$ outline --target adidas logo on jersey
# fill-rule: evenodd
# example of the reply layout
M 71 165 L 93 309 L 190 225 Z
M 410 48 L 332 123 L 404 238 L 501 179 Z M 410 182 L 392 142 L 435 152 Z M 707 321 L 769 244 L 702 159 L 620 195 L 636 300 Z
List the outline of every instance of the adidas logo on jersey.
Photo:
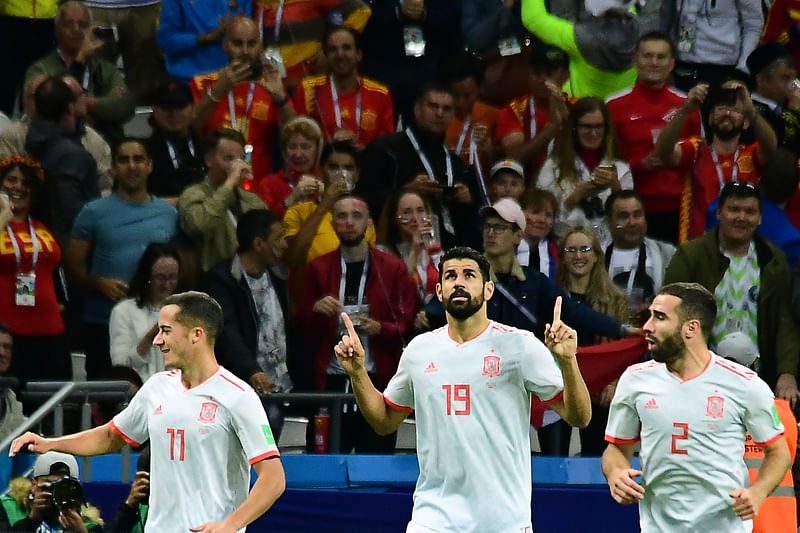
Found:
M 656 404 L 655 398 L 651 398 L 645 405 L 645 409 L 657 409 L 658 407 L 657 402 Z
M 438 370 L 432 361 L 426 368 L 425 367 L 424 373 L 428 373 L 437 372 Z
M 162 412 L 162 407 L 160 404 L 155 410 L 153 413 L 153 415 L 161 415 L 163 411 Z

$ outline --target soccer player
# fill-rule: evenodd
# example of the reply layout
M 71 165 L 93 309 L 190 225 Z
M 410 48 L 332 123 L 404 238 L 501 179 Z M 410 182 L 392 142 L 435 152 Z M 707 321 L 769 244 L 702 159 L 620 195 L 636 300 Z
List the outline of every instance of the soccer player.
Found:
M 165 366 L 174 370 L 153 375 L 132 399 L 129 406 L 105 425 L 76 434 L 55 438 L 44 438 L 29 432 L 14 441 L 10 449 L 12 457 L 27 445 L 29 451 L 40 453 L 56 450 L 82 456 L 97 455 L 117 451 L 127 442 L 135 446 L 149 438 L 151 443 L 151 484 L 150 507 L 145 531 L 150 532 L 191 531 L 209 533 L 230 533 L 239 531 L 266 511 L 284 491 L 285 479 L 277 448 L 260 400 L 250 386 L 219 365 L 213 351 L 214 342 L 223 326 L 223 312 L 218 303 L 204 293 L 188 292 L 171 296 L 164 301 L 159 318 L 159 331 L 153 342 L 164 354 Z M 258 478 L 248 496 L 250 465 L 255 469 Z
M 716 304 L 712 294 L 697 283 L 674 283 L 662 287 L 650 307 L 650 318 L 643 328 L 653 360 L 629 367 L 621 377 L 611 405 L 606 434 L 609 444 L 602 458 L 602 467 L 614 499 L 621 504 L 639 503 L 641 529 L 643 533 L 670 531 L 734 533 L 752 531 L 752 520 L 763 501 L 778 485 L 789 465 L 789 453 L 770 389 L 753 371 L 716 355 L 706 347 L 716 316 Z M 743 457 L 745 430 L 750 431 L 754 441 L 764 448 L 765 456 L 756 481 L 750 487 Z M 640 439 L 642 471 L 631 469 L 632 455 Z M 641 485 L 633 479 L 642 475 Z
M 371 382 L 365 367 L 364 350 L 347 314 L 341 314 L 348 332 L 335 347 L 336 356 L 350 377 L 358 404 L 369 424 L 380 434 L 393 433 L 412 410 L 416 410 L 418 458 L 420 473 L 415 492 L 412 518 L 406 533 L 485 532 L 518 533 L 531 532 L 531 476 L 529 430 L 531 392 L 543 400 L 573 426 L 586 427 L 591 415 L 590 396 L 576 364 L 577 334 L 560 320 L 561 298 L 556 299 L 553 321 L 545 330 L 547 348 L 529 332 L 505 326 L 486 318 L 486 301 L 493 295 L 495 285 L 489 278 L 489 264 L 485 257 L 470 248 L 452 248 L 441 258 L 437 295 L 446 308 L 448 326 L 414 337 L 401 357 L 397 372 L 382 395 Z

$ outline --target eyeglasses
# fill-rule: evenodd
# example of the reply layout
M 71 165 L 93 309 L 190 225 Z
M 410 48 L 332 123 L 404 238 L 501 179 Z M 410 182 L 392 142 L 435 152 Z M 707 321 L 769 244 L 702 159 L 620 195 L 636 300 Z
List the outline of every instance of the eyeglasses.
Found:
M 563 250 L 565 254 L 575 254 L 579 252 L 584 253 L 590 253 L 594 248 L 590 245 L 584 245 L 577 247 L 572 246 L 564 247 Z
M 512 230 L 512 226 L 505 224 L 487 224 L 489 223 L 483 225 L 483 231 L 489 233 L 502 234 L 508 231 Z
M 409 215 L 397 215 L 397 221 L 403 224 L 407 224 L 413 220 L 417 220 L 419 222 L 430 223 L 432 219 L 430 215 L 425 215 L 421 217 L 416 217 Z
M 577 128 L 584 131 L 597 131 L 597 132 L 605 130 L 605 124 L 602 123 L 598 124 L 586 124 L 578 123 Z

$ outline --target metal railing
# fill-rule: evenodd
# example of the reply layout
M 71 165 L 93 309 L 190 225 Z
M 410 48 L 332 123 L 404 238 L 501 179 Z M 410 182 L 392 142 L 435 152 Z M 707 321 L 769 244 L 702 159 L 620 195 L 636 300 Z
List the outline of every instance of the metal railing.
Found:
M 340 453 L 341 449 L 341 425 L 343 408 L 346 403 L 355 402 L 354 394 L 348 393 L 316 392 L 301 392 L 293 393 L 275 393 L 267 395 L 261 395 L 262 400 L 267 400 L 277 402 L 286 402 L 296 404 L 304 404 L 325 405 L 329 406 L 330 420 L 328 439 L 328 453 L 335 454 Z M 313 416 L 308 422 L 313 425 Z

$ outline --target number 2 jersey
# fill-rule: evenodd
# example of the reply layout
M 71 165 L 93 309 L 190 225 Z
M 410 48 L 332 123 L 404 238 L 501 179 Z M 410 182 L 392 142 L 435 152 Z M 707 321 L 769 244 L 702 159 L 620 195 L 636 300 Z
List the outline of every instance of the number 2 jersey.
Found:
M 414 338 L 403 353 L 397 371 L 384 392 L 384 400 L 393 408 L 416 412 L 417 450 L 420 472 L 415 491 L 411 523 L 437 532 L 482 533 L 489 531 L 497 533 L 516 532 L 531 525 L 531 470 L 529 433 L 531 392 L 548 403 L 561 398 L 563 387 L 562 375 L 550 351 L 529 332 L 518 330 L 490 321 L 486 329 L 474 339 L 460 344 L 451 338 L 447 326 Z
M 248 495 L 251 465 L 263 459 L 279 455 L 268 421 L 260 400 L 251 387 L 224 368 L 220 368 L 204 382 L 190 389 L 185 388 L 179 370 L 157 373 L 150 378 L 132 399 L 127 408 L 113 418 L 112 426 L 128 443 L 137 446 L 149 438 L 151 445 L 150 506 L 145 529 L 149 532 L 185 531 L 209 522 L 221 521 L 242 504 Z
M 650 361 L 629 367 L 620 379 L 611 405 L 605 439 L 611 443 L 628 444 L 641 440 L 642 485 L 646 493 L 639 506 L 642 532 L 681 532 L 728 533 L 752 531 L 752 521 L 743 522 L 733 511 L 730 492 L 737 488 L 749 486 L 747 470 L 743 458 L 746 429 L 760 446 L 768 446 L 782 437 L 783 429 L 774 407 L 774 397 L 768 386 L 751 370 L 711 353 L 710 361 L 702 374 L 684 381 L 669 371 L 664 363 Z

